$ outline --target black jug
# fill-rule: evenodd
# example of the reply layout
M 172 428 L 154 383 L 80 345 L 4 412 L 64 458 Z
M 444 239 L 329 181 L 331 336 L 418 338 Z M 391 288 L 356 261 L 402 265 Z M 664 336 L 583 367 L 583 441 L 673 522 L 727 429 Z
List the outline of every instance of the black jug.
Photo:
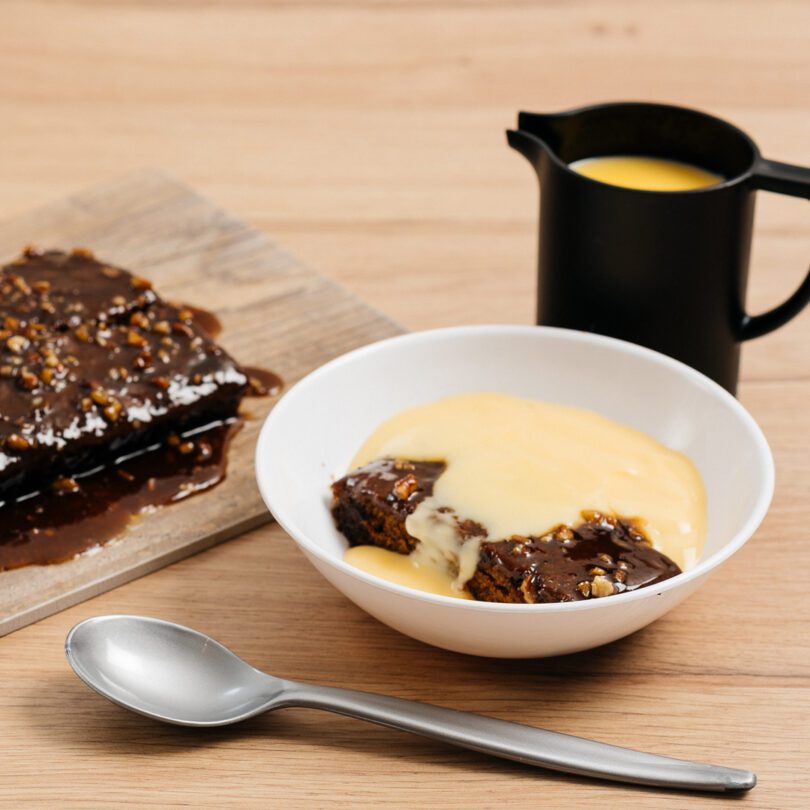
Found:
M 525 156 L 536 170 L 541 187 L 537 322 L 613 336 L 647 346 L 683 361 L 717 381 L 732 393 L 736 392 L 741 342 L 764 334 L 789 321 L 810 299 L 810 274 L 785 302 L 764 314 L 748 315 L 744 308 L 756 189 L 761 189 L 810 199 L 810 169 L 764 159 L 752 139 L 730 123 L 698 111 L 669 105 L 644 103 L 609 103 L 553 114 L 519 113 L 517 130 L 508 130 L 508 143 Z M 577 160 L 610 155 L 634 155 L 665 158 L 692 164 L 722 176 L 716 185 L 685 191 L 646 191 L 603 183 L 573 171 L 569 165 Z

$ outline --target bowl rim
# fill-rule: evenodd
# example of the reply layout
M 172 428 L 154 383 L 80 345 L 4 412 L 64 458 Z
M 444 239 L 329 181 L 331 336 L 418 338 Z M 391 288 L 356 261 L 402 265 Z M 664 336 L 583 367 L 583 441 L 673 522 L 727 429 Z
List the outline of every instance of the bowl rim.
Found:
M 550 326 L 495 324 L 475 324 L 448 327 L 405 333 L 370 343 L 336 357 L 315 369 L 293 385 L 278 401 L 264 420 L 256 445 L 254 458 L 256 479 L 262 499 L 276 521 L 304 552 L 353 579 L 379 590 L 439 606 L 494 613 L 543 613 L 615 608 L 680 588 L 707 575 L 736 552 L 752 537 L 767 513 L 773 496 L 775 481 L 774 461 L 767 439 L 754 418 L 736 398 L 717 383 L 686 364 L 654 350 L 613 337 Z M 388 350 L 394 344 L 428 344 L 438 338 L 460 338 L 490 334 L 520 336 L 532 338 L 548 336 L 573 342 L 608 347 L 622 354 L 639 356 L 665 367 L 711 393 L 741 418 L 753 441 L 759 462 L 763 465 L 764 485 L 739 531 L 713 554 L 690 569 L 654 586 L 614 595 L 607 599 L 531 604 L 499 603 L 470 600 L 430 593 L 389 581 L 364 571 L 327 552 L 310 538 L 276 502 L 268 482 L 265 447 L 276 422 L 284 418 L 285 411 L 295 405 L 296 395 L 311 382 L 369 355 Z

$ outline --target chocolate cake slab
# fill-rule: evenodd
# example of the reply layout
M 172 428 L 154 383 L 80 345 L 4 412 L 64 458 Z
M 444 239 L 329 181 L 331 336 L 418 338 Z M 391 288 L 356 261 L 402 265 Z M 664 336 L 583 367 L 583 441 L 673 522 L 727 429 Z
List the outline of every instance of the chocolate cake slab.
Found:
M 229 355 L 195 322 L 192 311 L 163 301 L 147 280 L 95 259 L 86 249 L 71 252 L 27 250 L 19 259 L 0 269 L 0 501 L 5 502 L 45 488 L 62 477 L 79 475 L 146 448 L 167 436 L 233 417 L 248 386 L 247 376 Z
M 532 603 L 576 601 L 607 596 L 655 584 L 680 573 L 680 568 L 664 554 L 654 548 L 634 521 L 592 512 L 583 512 L 583 522 L 576 526 L 558 526 L 536 536 L 489 539 L 483 526 L 458 515 L 456 521 L 460 539 L 482 538 L 477 568 L 466 586 L 473 597 L 481 601 L 513 603 Z M 352 545 L 373 545 L 403 554 L 410 554 L 420 542 L 406 530 L 405 520 L 424 499 L 433 495 L 434 486 L 447 465 L 441 462 L 380 459 L 351 472 L 333 485 L 332 513 L 337 527 Z

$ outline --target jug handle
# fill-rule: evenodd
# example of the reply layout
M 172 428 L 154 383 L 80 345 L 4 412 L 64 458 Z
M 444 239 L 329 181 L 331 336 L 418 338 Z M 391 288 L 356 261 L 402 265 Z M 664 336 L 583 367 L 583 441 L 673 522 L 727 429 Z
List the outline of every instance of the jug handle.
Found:
M 755 188 L 796 197 L 810 199 L 810 169 L 760 158 L 753 168 L 752 179 Z M 800 312 L 810 300 L 810 269 L 801 284 L 787 300 L 767 312 L 757 315 L 744 314 L 739 329 L 739 336 L 742 341 L 761 336 L 785 324 Z

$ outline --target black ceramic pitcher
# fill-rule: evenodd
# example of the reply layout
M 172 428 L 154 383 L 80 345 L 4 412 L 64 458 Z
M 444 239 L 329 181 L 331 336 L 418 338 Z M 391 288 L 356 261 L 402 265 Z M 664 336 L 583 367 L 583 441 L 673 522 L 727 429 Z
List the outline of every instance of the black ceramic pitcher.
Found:
M 739 129 L 721 119 L 690 109 L 658 104 L 614 103 L 582 108 L 558 114 L 519 113 L 518 129 L 508 131 L 508 143 L 527 158 L 539 176 L 541 189 L 538 302 L 537 323 L 602 333 L 642 344 L 686 362 L 735 393 L 738 379 L 740 343 L 776 329 L 798 313 L 810 298 L 810 273 L 786 302 L 763 314 L 749 316 L 744 307 L 756 189 L 761 189 L 810 199 L 810 170 L 763 159 L 753 141 Z M 688 191 L 645 191 L 606 184 L 581 175 L 568 167 L 573 161 L 608 155 L 637 155 L 666 158 L 693 164 L 726 178 L 716 185 Z

